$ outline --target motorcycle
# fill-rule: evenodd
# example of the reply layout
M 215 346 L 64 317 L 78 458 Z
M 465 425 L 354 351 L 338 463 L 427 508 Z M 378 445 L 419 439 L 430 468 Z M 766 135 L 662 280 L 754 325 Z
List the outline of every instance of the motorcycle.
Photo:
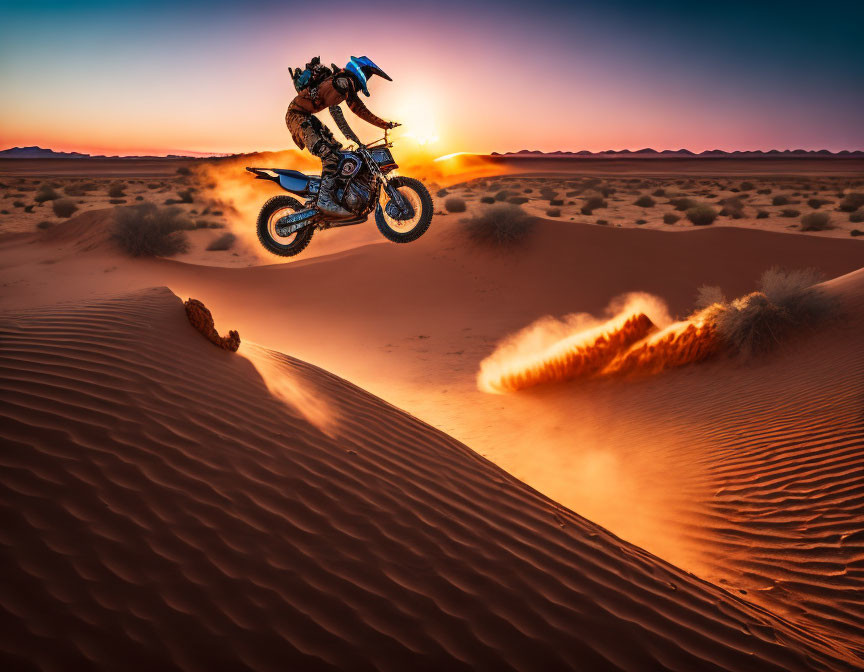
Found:
M 393 146 L 385 129 L 384 138 L 367 145 L 358 142 L 356 148 L 341 149 L 337 172 L 340 181 L 336 191 L 336 201 L 356 216 L 350 219 L 334 220 L 327 218 L 315 208 L 322 177 L 288 169 L 246 167 L 256 178 L 273 181 L 285 190 L 307 199 L 302 204 L 292 196 L 279 195 L 270 199 L 262 206 L 257 219 L 257 234 L 260 242 L 271 253 L 281 256 L 295 256 L 307 247 L 315 231 L 365 223 L 374 209 L 376 225 L 382 235 L 392 242 L 407 243 L 416 240 L 428 230 L 433 214 L 433 201 L 427 189 L 419 180 L 402 176 L 387 177 L 398 167 L 390 150 Z

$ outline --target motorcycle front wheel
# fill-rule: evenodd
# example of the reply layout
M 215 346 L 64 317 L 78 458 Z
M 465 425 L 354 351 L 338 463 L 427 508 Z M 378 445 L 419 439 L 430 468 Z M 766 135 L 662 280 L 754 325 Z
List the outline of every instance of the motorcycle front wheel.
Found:
M 375 217 L 377 226 L 382 235 L 389 240 L 396 243 L 407 243 L 416 240 L 426 232 L 430 225 L 433 214 L 433 203 L 432 198 L 426 187 L 418 180 L 406 177 L 394 177 L 389 182 L 390 186 L 395 187 L 403 197 L 412 205 L 414 213 L 412 218 L 401 220 L 393 218 L 386 213 L 386 203 L 390 200 L 388 194 L 382 188 L 381 195 L 381 207 L 376 209 Z
M 294 256 L 301 252 L 308 246 L 314 232 L 314 227 L 309 225 L 288 236 L 282 237 L 276 231 L 276 223 L 280 218 L 305 208 L 300 202 L 290 196 L 280 195 L 270 198 L 262 207 L 257 218 L 257 232 L 258 238 L 264 248 L 276 255 L 287 257 Z

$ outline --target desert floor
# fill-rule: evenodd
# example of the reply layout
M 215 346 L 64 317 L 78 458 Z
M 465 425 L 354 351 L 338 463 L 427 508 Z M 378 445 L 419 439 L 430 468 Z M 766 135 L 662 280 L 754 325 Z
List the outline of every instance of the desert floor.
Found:
M 848 194 L 864 191 L 860 167 L 817 168 L 795 161 L 776 166 L 713 163 L 695 174 L 675 165 L 530 174 L 436 177 L 436 216 L 426 236 L 404 247 L 385 242 L 372 224 L 318 233 L 306 254 L 286 263 L 257 251 L 250 215 L 272 192 L 262 185 L 215 188 L 221 175 L 182 163 L 107 165 L 84 175 L 62 162 L 0 165 L 0 353 L 4 462 L 4 575 L 2 652 L 19 668 L 53 669 L 76 662 L 110 669 L 134 651 L 142 667 L 283 669 L 287 660 L 300 669 L 860 669 L 864 664 L 864 273 L 863 225 L 837 207 Z M 730 297 L 745 295 L 768 267 L 817 268 L 844 316 L 755 360 L 721 358 L 647 377 L 559 384 L 506 395 L 483 394 L 475 382 L 480 364 L 502 340 L 545 315 L 599 314 L 622 293 L 647 292 L 664 302 L 673 316 L 689 315 L 700 285 L 717 285 Z M 111 239 L 115 206 L 182 200 L 191 249 L 171 259 L 130 258 Z M 466 237 L 464 219 L 511 199 L 536 220 L 529 236 L 514 250 L 484 249 Z M 219 330 L 238 329 L 244 344 L 236 356 L 216 349 L 190 329 L 179 300 L 199 298 L 212 310 Z M 676 198 L 727 209 L 709 226 L 692 226 Z M 54 200 L 33 201 L 45 184 L 78 208 L 69 218 L 55 215 Z M 830 214 L 829 229 L 802 232 L 802 217 L 816 211 Z M 207 251 L 214 239 L 231 232 L 228 249 Z M 582 213 L 592 197 L 606 204 Z

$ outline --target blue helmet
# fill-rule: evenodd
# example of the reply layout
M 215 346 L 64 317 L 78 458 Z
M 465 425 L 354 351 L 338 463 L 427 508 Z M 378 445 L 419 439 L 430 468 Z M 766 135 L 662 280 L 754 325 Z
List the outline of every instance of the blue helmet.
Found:
M 389 81 L 393 81 L 390 77 L 366 56 L 357 57 L 351 56 L 349 61 L 345 67 L 345 70 L 353 75 L 358 81 L 363 92 L 367 97 L 370 96 L 368 88 L 368 81 L 371 76 L 376 74 Z

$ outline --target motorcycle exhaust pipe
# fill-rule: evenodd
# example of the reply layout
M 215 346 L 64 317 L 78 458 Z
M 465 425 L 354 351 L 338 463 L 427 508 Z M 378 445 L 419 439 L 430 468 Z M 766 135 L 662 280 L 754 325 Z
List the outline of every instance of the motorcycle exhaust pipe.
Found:
M 300 230 L 309 224 L 311 219 L 317 214 L 317 210 L 311 208 L 281 217 L 276 223 L 276 234 L 282 237 L 286 237 Z

